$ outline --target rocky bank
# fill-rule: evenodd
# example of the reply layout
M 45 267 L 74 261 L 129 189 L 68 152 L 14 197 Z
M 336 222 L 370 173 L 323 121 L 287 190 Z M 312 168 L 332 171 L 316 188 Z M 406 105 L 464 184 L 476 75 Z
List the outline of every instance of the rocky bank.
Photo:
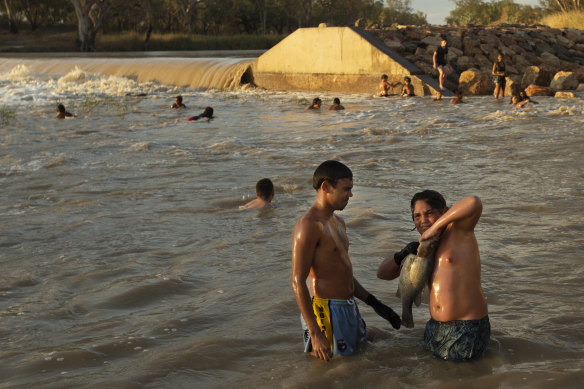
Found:
M 438 26 L 395 26 L 383 28 L 366 28 L 368 32 L 376 36 L 391 49 L 399 53 L 422 70 L 426 74 L 437 78 L 438 73 L 433 67 L 432 57 L 443 36 L 447 39 L 449 50 L 448 57 L 452 70 L 447 79 L 446 87 L 451 90 L 460 90 L 466 95 L 484 95 L 491 94 L 495 88 L 491 74 L 493 65 L 499 53 L 503 54 L 507 73 L 506 96 L 525 88 L 529 95 L 555 95 L 558 91 L 558 97 L 572 97 L 574 91 L 584 91 L 584 31 L 571 29 L 555 29 L 544 26 L 530 26 L 500 25 L 498 26 L 478 26 L 460 27 Z

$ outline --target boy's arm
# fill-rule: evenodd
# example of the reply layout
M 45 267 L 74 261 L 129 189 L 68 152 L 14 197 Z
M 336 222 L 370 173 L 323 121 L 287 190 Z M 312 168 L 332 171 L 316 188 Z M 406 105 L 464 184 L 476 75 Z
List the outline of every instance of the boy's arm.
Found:
M 316 357 L 323 360 L 329 360 L 332 355 L 332 351 L 328 340 L 325 335 L 321 332 L 314 315 L 310 296 L 306 281 L 310 271 L 320 234 L 318 224 L 303 216 L 297 223 L 293 232 L 292 266 L 291 281 L 293 292 L 298 306 L 310 333 L 313 351 Z
M 455 223 L 455 227 L 467 231 L 473 231 L 482 213 L 482 201 L 476 196 L 470 196 L 461 200 L 455 204 L 445 213 L 427 230 L 423 233 L 420 239 L 420 242 L 430 239 L 434 237 L 439 237 L 444 229 L 451 223 Z

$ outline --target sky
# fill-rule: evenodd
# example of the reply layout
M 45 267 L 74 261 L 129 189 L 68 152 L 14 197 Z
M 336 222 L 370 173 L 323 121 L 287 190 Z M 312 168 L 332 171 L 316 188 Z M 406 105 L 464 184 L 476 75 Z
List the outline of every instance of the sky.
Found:
M 436 24 L 441 25 L 445 24 L 445 18 L 449 16 L 451 10 L 455 9 L 455 5 L 454 1 L 448 0 L 411 0 L 411 8 L 417 11 L 421 11 L 427 15 L 427 21 L 431 24 Z M 515 0 L 515 3 L 525 5 L 538 6 L 540 2 L 539 0 Z

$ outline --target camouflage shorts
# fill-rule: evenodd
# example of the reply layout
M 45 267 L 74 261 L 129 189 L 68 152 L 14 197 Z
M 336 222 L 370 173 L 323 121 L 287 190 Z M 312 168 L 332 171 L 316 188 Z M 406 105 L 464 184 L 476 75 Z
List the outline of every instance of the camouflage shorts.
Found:
M 439 358 L 452 361 L 464 361 L 477 359 L 483 354 L 488 345 L 490 337 L 490 323 L 487 315 L 484 318 L 476 320 L 461 320 L 446 322 L 439 322 L 431 319 L 427 322 L 424 335 L 424 347 L 433 352 L 434 355 Z

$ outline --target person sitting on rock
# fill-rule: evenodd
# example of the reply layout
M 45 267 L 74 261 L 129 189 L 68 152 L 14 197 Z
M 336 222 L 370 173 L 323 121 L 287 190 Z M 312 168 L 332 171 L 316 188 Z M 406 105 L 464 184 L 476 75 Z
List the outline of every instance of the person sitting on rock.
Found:
M 397 86 L 401 84 L 402 83 L 398 82 L 394 84 L 389 83 L 388 80 L 388 76 L 384 73 L 381 77 L 381 79 L 378 90 L 379 96 L 386 97 L 390 96 L 389 91 Z
M 411 83 L 411 78 L 407 76 L 404 79 L 404 84 L 401 92 L 400 97 L 406 96 L 407 97 L 411 97 L 415 96 L 414 87 Z

